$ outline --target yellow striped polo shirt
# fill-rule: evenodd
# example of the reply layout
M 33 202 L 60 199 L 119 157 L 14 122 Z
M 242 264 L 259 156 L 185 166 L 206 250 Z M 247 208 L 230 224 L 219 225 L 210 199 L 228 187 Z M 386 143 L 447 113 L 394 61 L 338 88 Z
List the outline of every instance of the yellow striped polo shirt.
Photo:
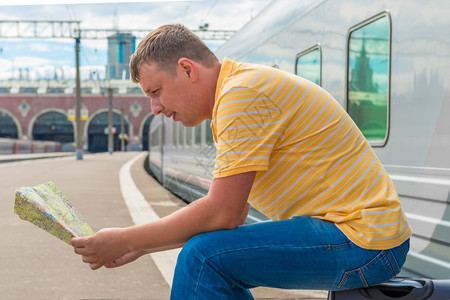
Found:
M 224 58 L 217 85 L 211 126 L 216 143 L 217 153 L 214 176 L 218 178 L 251 171 L 257 171 L 248 201 L 258 210 L 273 220 L 287 219 L 296 216 L 309 216 L 334 222 L 348 238 L 361 247 L 369 249 L 388 249 L 399 245 L 412 234 L 392 182 L 370 146 L 349 116 L 334 98 L 319 86 L 295 75 L 272 68 L 235 62 Z

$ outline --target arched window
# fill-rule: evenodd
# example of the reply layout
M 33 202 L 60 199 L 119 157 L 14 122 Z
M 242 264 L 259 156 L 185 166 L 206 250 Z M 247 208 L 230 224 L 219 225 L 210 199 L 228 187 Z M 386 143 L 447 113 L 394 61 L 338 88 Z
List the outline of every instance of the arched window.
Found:
M 64 143 L 70 142 L 74 142 L 74 131 L 72 123 L 68 119 L 66 115 L 62 113 L 54 111 L 50 111 L 43 114 L 38 117 L 33 125 L 32 133 L 34 140 L 41 140 L 56 141 Z
M 92 152 L 104 152 L 108 151 L 108 133 L 106 129 L 108 128 L 108 112 L 103 112 L 94 116 L 89 124 L 88 131 L 88 150 Z M 119 136 L 122 132 L 121 131 L 121 116 L 117 113 L 113 113 L 113 126 L 115 129 L 115 133 L 113 137 L 113 147 L 116 152 L 121 149 Z M 128 126 L 128 122 L 124 118 L 124 128 L 123 133 L 127 135 L 129 131 Z M 128 143 L 125 139 L 125 145 Z
M 9 114 L 0 110 L 0 137 L 17 139 L 18 137 L 18 130 L 16 124 L 12 118 Z

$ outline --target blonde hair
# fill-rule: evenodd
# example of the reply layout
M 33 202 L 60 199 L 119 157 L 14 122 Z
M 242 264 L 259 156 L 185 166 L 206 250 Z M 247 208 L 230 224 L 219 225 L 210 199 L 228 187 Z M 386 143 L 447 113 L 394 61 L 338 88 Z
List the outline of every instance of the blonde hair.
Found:
M 149 33 L 139 44 L 135 52 L 131 57 L 130 62 L 130 68 L 131 80 L 136 83 L 140 82 L 139 72 L 142 65 L 147 62 L 153 62 L 157 64 L 159 68 L 166 71 L 170 74 L 175 74 L 176 67 L 179 59 L 183 57 L 190 59 L 207 67 L 212 67 L 215 62 L 218 61 L 215 55 L 199 37 L 186 27 L 180 24 L 174 24 L 170 25 L 163 25 Z

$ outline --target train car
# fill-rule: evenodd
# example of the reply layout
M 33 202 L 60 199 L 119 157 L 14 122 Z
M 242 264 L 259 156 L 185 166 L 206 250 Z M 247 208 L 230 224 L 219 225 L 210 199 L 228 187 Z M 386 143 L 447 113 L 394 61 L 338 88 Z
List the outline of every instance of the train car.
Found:
M 3 154 L 36 153 L 53 152 L 57 152 L 61 151 L 61 143 L 53 141 L 26 140 L 5 138 L 0 138 L 0 155 Z
M 14 153 L 15 147 L 15 140 L 13 139 L 4 138 L 0 138 L 0 154 L 10 154 Z
M 322 86 L 332 94 L 348 112 L 370 143 L 394 182 L 414 233 L 411 240 L 411 250 L 402 275 L 436 278 L 450 278 L 450 49 L 450 35 L 446 32 L 450 25 L 450 2 L 441 0 L 427 2 L 415 0 L 378 1 L 370 0 L 319 0 L 285 1 L 281 0 L 272 2 L 215 52 L 219 58 L 228 57 L 234 60 L 271 66 L 302 76 Z M 185 199 L 192 200 L 206 193 L 210 184 L 215 152 L 208 121 L 196 128 L 185 128 L 171 120 L 160 117 L 151 122 L 151 131 L 155 138 L 151 138 L 150 161 L 164 186 Z M 252 211 L 253 221 L 265 219 Z

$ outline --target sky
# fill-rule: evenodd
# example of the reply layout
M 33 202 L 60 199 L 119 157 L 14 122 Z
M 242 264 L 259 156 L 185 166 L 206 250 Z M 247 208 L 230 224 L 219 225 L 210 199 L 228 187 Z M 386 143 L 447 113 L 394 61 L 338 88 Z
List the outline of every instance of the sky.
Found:
M 33 0 L 1 0 L 0 5 L 0 21 L 24 21 L 28 20 L 59 21 L 81 21 L 80 29 L 146 29 L 151 30 L 163 24 L 180 23 L 191 29 L 197 29 L 206 22 L 211 30 L 239 30 L 263 9 L 272 0 L 212 0 L 178 1 L 168 0 L 150 1 L 136 0 L 132 1 L 96 0 L 49 0 L 45 1 Z M 0 37 L 0 80 L 17 78 L 40 79 L 71 79 L 75 77 L 75 43 L 73 39 L 38 39 L 32 38 L 24 39 Z M 103 79 L 107 62 L 107 40 L 81 40 L 80 62 L 82 79 L 86 79 L 95 72 Z M 223 42 L 211 41 L 205 41 L 213 51 Z M 3 30 L 8 27 L 4 25 Z M 2 29 L 0 24 L 0 34 Z

